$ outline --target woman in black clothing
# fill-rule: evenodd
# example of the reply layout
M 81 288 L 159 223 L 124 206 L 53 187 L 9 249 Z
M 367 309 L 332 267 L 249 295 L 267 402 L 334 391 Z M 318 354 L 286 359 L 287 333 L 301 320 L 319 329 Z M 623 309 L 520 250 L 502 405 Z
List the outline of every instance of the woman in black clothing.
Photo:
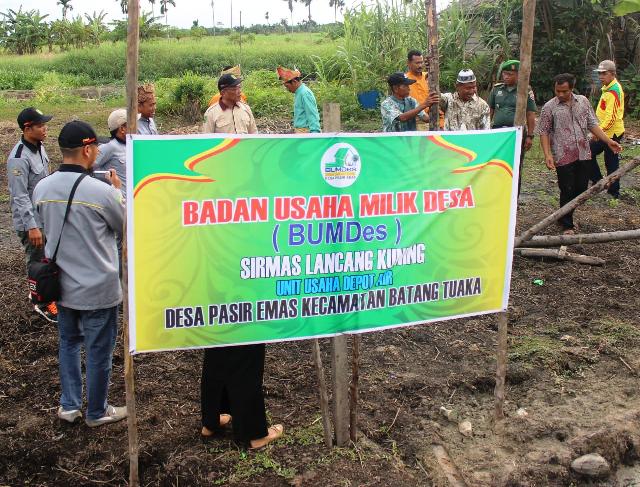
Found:
M 202 437 L 210 437 L 231 421 L 236 440 L 246 443 L 252 448 L 261 448 L 283 435 L 283 426 L 279 424 L 267 427 L 264 399 L 262 390 L 265 354 L 265 344 L 212 348 L 205 349 L 201 385 Z

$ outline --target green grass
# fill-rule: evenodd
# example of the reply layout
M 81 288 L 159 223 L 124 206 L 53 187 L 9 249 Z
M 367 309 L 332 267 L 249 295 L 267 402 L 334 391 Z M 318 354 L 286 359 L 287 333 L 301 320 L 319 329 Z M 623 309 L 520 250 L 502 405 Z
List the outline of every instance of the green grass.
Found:
M 542 336 L 524 336 L 516 338 L 510 348 L 509 359 L 514 361 L 527 362 L 533 362 L 545 364 L 553 364 L 557 362 L 561 353 L 562 343 L 555 339 Z
M 240 64 L 245 72 L 263 69 L 274 71 L 278 65 L 296 66 L 305 74 L 315 73 L 314 56 L 329 56 L 335 52 L 338 43 L 319 34 L 297 33 L 286 35 L 256 35 L 254 41 L 240 46 L 230 42 L 227 36 L 206 37 L 199 40 L 188 38 L 177 40 L 162 39 L 142 42 L 140 46 L 139 63 L 140 79 L 154 80 L 179 76 L 188 71 L 216 78 L 224 66 Z M 124 84 L 126 68 L 126 45 L 122 41 L 60 53 L 30 55 L 26 56 L 0 55 L 0 89 L 32 89 L 45 72 L 52 71 L 85 80 L 89 84 Z
M 588 342 L 591 348 L 594 348 L 600 351 L 616 351 L 619 347 L 626 348 L 640 342 L 640 329 L 635 325 L 616 318 L 605 318 L 596 321 L 589 326 L 589 337 Z

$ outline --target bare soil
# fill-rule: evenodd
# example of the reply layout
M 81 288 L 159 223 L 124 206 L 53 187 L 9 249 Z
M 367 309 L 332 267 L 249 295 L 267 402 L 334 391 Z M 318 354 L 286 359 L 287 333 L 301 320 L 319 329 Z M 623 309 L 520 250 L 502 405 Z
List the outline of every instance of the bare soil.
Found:
M 496 317 L 488 316 L 362 335 L 359 416 L 360 440 L 351 448 L 329 450 L 323 445 L 316 380 L 308 341 L 268 345 L 265 388 L 269 418 L 285 424 L 285 438 L 261 453 L 245 452 L 228 436 L 203 443 L 199 434 L 199 387 L 201 352 L 156 353 L 136 357 L 136 389 L 140 447 L 140 471 L 143 485 L 316 486 L 446 486 L 446 477 L 433 452 L 433 445 L 442 445 L 468 486 L 598 486 L 635 485 L 628 479 L 640 445 L 638 372 L 640 368 L 640 300 L 638 296 L 640 244 L 636 241 L 572 247 L 574 251 L 606 259 L 602 267 L 515 257 L 509 315 L 510 343 L 505 422 L 492 422 L 495 375 Z M 3 163 L 0 176 L 0 485 L 125 485 L 128 479 L 127 422 L 91 430 L 83 424 L 64 425 L 54 416 L 59 393 L 56 328 L 38 318 L 27 305 L 23 251 L 11 225 L 5 170 Z M 602 194 L 577 211 L 576 218 L 585 233 L 640 228 L 640 176 L 635 172 L 623 179 L 624 195 L 616 205 Z M 558 206 L 555 180 L 533 152 L 528 158 L 518 219 L 519 232 L 540 220 Z M 591 452 L 601 453 L 612 466 L 612 475 L 595 481 L 580 477 L 569 468 L 573 458 Z M 111 401 L 124 405 L 123 356 L 120 340 L 115 354 Z M 4 158 L 19 136 L 13 124 L 0 122 L 0 155 Z M 466 437 L 438 411 L 441 406 L 455 410 L 460 419 L 472 421 L 473 437 Z M 56 163 L 60 161 L 53 135 L 47 145 Z M 328 340 L 322 340 L 323 358 L 328 363 Z M 53 120 L 50 133 L 56 136 L 62 123 Z

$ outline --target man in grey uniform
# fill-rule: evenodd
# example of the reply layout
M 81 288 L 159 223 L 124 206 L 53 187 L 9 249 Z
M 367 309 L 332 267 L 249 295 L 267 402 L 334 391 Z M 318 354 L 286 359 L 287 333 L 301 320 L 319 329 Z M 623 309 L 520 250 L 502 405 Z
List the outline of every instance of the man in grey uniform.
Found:
M 121 192 L 126 199 L 126 144 L 127 122 L 127 113 L 126 109 L 116 109 L 109 115 L 107 123 L 111 136 L 111 140 L 107 143 L 99 146 L 99 154 L 93 168 L 95 170 L 105 170 L 114 169 L 122 183 Z
M 61 131 L 58 140 L 64 161 L 56 172 L 40 182 L 34 190 L 34 203 L 42 219 L 46 238 L 45 255 L 49 258 L 54 252 L 60 236 L 60 243 L 56 261 L 60 269 L 61 297 L 58 302 L 59 370 L 62 392 L 57 415 L 62 421 L 73 422 L 81 417 L 82 395 L 81 348 L 84 344 L 87 393 L 86 425 L 94 427 L 122 420 L 127 416 L 126 407 L 115 407 L 108 404 L 107 400 L 113 353 L 116 339 L 118 306 L 123 297 L 118 272 L 116 236 L 121 236 L 124 218 L 124 202 L 120 190 L 121 182 L 112 168 L 107 179 L 111 184 L 87 176 L 79 182 L 64 228 L 63 223 L 68 199 L 73 185 L 83 174 L 90 173 L 98 153 L 96 133 L 90 125 L 81 121 L 73 121 L 66 124 Z
M 49 159 L 42 142 L 47 138 L 47 124 L 52 118 L 33 107 L 29 107 L 21 111 L 17 118 L 18 124 L 23 133 L 21 140 L 16 144 L 9 154 L 7 165 L 7 173 L 11 206 L 14 228 L 18 235 L 25 250 L 27 268 L 31 262 L 40 261 L 44 256 L 43 252 L 44 240 L 41 230 L 42 224 L 35 210 L 32 197 L 34 188 L 40 180 L 49 175 Z M 55 322 L 57 318 L 57 311 L 55 303 L 50 303 L 46 305 L 35 305 L 34 310 L 49 321 Z

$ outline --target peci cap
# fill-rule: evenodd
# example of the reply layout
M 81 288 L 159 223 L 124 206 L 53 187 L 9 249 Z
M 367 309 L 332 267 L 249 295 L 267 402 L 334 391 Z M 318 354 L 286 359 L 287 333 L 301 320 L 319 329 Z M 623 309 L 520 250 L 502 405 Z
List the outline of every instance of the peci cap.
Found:
M 238 86 L 242 83 L 243 79 L 233 74 L 223 74 L 218 81 L 218 90 L 221 91 L 226 88 Z
M 127 110 L 122 108 L 121 109 L 117 109 L 111 112 L 111 114 L 109 115 L 107 123 L 109 131 L 113 131 L 119 129 L 123 125 L 127 123 Z
M 600 62 L 598 66 L 595 70 L 596 72 L 601 73 L 609 71 L 615 73 L 616 71 L 616 66 L 614 62 L 610 60 L 605 60 L 601 62 Z
M 17 117 L 17 121 L 20 128 L 22 131 L 26 127 L 36 124 L 40 124 L 49 122 L 53 118 L 52 116 L 44 115 L 42 111 L 39 110 L 34 107 L 29 107 L 22 110 Z
M 460 84 L 464 84 L 474 82 L 476 81 L 476 77 L 473 71 L 469 69 L 464 69 L 459 72 L 457 77 L 456 82 Z
M 67 123 L 62 129 L 58 137 L 58 141 L 60 148 L 72 149 L 98 143 L 97 135 L 91 125 L 81 120 L 76 120 Z
M 407 78 L 403 72 L 395 72 L 388 76 L 387 82 L 390 86 L 407 85 L 407 86 L 415 83 L 417 81 L 412 79 Z

